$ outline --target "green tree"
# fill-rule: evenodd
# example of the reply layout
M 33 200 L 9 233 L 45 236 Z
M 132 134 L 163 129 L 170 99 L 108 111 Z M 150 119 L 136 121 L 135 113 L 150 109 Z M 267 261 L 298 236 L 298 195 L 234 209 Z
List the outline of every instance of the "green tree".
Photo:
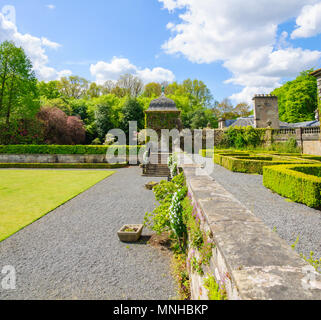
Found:
M 92 98 L 96 98 L 100 96 L 102 92 L 102 87 L 98 85 L 94 82 L 92 82 L 89 87 L 89 90 L 88 88 L 86 95 L 87 93 L 87 95 L 90 99 Z
M 59 81 L 50 81 L 48 82 L 42 81 L 37 83 L 39 84 L 38 85 L 39 95 L 46 98 L 47 99 L 54 99 L 61 98 L 61 94 L 59 91 Z
M 120 111 L 122 99 L 121 101 L 117 96 L 110 94 L 111 95 L 106 95 L 92 100 L 92 105 L 88 109 L 89 114 L 93 109 L 94 115 L 94 125 L 89 126 L 91 130 L 96 129 L 98 137 L 101 141 L 105 141 L 105 137 L 109 130 L 120 127 L 121 119 L 122 115 Z
M 36 114 L 39 109 L 39 95 L 37 87 L 37 81 L 33 70 L 31 61 L 26 55 L 23 49 L 15 46 L 14 42 L 5 41 L 0 46 L 0 114 L 2 121 L 4 118 L 9 131 L 11 128 L 11 123 L 13 120 L 26 119 L 30 118 Z
M 130 74 L 125 74 L 121 76 L 120 77 L 117 83 L 117 86 L 121 88 L 125 91 L 128 96 L 136 97 L 142 93 L 144 86 L 144 85 L 141 79 Z
M 81 77 L 75 76 L 71 76 L 67 78 L 65 77 L 61 78 L 60 82 L 59 83 L 59 90 L 61 94 L 62 95 L 67 98 L 70 98 L 79 99 L 86 95 L 86 93 L 88 89 L 88 81 L 85 79 Z
M 318 104 L 317 91 L 317 83 L 316 79 L 309 74 L 314 70 L 303 71 L 295 80 L 288 82 L 279 88 L 275 89 L 271 94 L 278 96 L 280 120 L 286 122 L 292 123 L 299 122 L 314 120 L 315 115 L 314 113 L 317 108 Z
M 67 116 L 71 116 L 72 114 L 72 108 L 70 102 L 71 98 L 70 100 L 65 98 L 46 99 L 45 97 L 42 97 L 41 102 L 42 106 L 45 107 L 54 108 L 58 108 L 64 112 Z
M 162 92 L 162 88 L 161 84 L 155 82 L 151 82 L 146 85 L 144 89 L 144 96 L 151 98 L 152 97 L 158 97 L 160 96 Z
M 123 106 L 122 111 L 123 117 L 121 125 L 121 129 L 126 133 L 128 138 L 129 130 L 129 122 L 132 121 L 137 121 L 138 132 L 139 131 L 143 129 L 144 129 L 144 120 L 145 118 L 144 111 L 143 107 L 136 98 L 127 98 Z

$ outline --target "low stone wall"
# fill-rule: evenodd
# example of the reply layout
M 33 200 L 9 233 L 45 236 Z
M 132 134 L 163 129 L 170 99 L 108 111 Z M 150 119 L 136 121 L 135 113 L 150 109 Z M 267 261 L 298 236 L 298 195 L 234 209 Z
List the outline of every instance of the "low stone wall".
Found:
M 16 154 L 18 155 L 10 154 L 0 154 L 0 163 L 71 163 L 69 164 L 78 163 L 112 163 L 116 162 L 116 159 L 110 159 L 108 162 L 105 154 L 76 155 L 76 154 L 71 155 L 59 154 L 55 155 L 47 154 Z M 132 158 L 126 157 L 128 158 L 121 159 L 121 162 L 125 162 L 131 160 L 131 164 L 136 164 Z
M 207 299 L 207 292 L 203 285 L 203 281 L 207 273 L 215 276 L 217 282 L 225 286 L 229 300 L 281 300 L 296 299 L 321 300 L 321 275 L 315 271 L 312 266 L 308 265 L 290 246 L 251 212 L 247 209 L 232 195 L 210 177 L 196 175 L 196 169 L 189 164 L 182 164 L 188 188 L 193 200 L 202 218 L 202 229 L 208 234 L 215 246 L 210 264 L 205 273 L 204 277 L 194 273 L 191 274 L 191 282 L 192 300 Z M 197 253 L 190 251 L 189 256 Z
M 303 152 L 304 154 L 315 155 L 321 156 L 321 141 L 303 141 Z

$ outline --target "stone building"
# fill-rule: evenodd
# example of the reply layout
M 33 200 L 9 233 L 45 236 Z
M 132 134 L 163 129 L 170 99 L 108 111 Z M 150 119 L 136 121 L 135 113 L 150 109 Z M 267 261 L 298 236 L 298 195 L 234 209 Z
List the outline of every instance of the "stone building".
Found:
M 319 117 L 316 111 L 316 119 L 312 121 L 303 122 L 297 123 L 289 123 L 283 122 L 279 120 L 278 99 L 276 96 L 260 94 L 253 97 L 254 105 L 254 116 L 247 117 L 243 117 L 233 120 L 229 120 L 219 119 L 219 128 L 222 129 L 232 127 L 244 127 L 251 126 L 255 128 L 263 128 L 284 129 L 307 128 L 320 127 Z M 319 72 L 320 77 L 318 81 L 319 85 L 319 91 L 321 94 L 321 68 Z
M 179 132 L 182 128 L 182 124 L 180 118 L 181 111 L 177 109 L 175 102 L 165 96 L 163 87 L 162 95 L 157 99 L 151 101 L 149 108 L 145 112 L 145 129 L 153 129 L 157 134 L 157 141 L 150 140 L 148 144 L 149 146 L 149 150 L 148 163 L 145 163 L 142 167 L 143 171 L 143 175 L 148 176 L 168 177 L 170 173 L 167 163 L 168 158 L 172 151 L 173 147 L 173 141 L 169 139 L 168 141 L 166 135 L 162 135 L 162 130 L 170 130 L 177 129 Z

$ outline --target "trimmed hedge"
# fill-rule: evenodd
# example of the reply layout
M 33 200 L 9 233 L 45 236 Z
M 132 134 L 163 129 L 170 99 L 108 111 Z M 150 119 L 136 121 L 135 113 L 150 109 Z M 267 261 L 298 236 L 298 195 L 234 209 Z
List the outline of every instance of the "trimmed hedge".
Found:
M 52 163 L 0 163 L 0 168 L 2 169 L 6 168 L 9 169 L 20 168 L 47 169 L 110 169 L 123 168 L 128 166 L 128 163 L 111 164 L 105 163 L 84 163 L 74 164 Z
M 199 151 L 199 155 L 206 158 L 212 158 L 214 155 L 214 150 L 202 149 Z
M 298 160 L 293 161 L 293 160 L 285 158 L 257 157 L 243 156 L 243 157 L 238 154 L 234 155 L 230 154 L 219 154 L 214 156 L 214 162 L 222 166 L 231 171 L 236 172 L 254 174 L 263 174 L 263 168 L 266 166 L 270 166 L 288 164 L 308 164 L 312 161 L 302 159 L 302 161 Z
M 241 156 L 250 156 L 250 154 L 242 153 L 215 153 L 213 158 L 214 162 L 215 163 L 219 165 L 223 166 L 222 161 L 223 157 L 228 156 L 228 157 Z
M 0 145 L 0 154 L 106 154 L 107 150 L 113 149 L 116 151 L 119 147 L 124 150 L 126 148 L 126 154 L 129 155 L 129 150 L 135 150 L 136 155 L 144 146 L 136 146 L 104 146 L 82 145 L 68 145 L 64 146 L 60 145 Z
M 263 180 L 264 186 L 283 196 L 288 198 L 296 202 L 305 204 L 310 207 L 319 208 L 321 207 L 321 165 L 284 165 L 280 166 L 264 167 Z

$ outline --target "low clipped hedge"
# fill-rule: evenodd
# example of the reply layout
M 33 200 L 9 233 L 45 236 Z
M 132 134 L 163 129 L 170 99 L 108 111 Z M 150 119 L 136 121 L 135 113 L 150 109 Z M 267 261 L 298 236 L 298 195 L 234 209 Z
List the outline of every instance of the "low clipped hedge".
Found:
M 214 155 L 214 150 L 205 149 L 201 149 L 199 152 L 199 155 L 206 158 L 212 158 Z
M 117 154 L 118 148 L 125 150 L 127 155 L 129 155 L 129 152 L 134 150 L 137 155 L 142 147 L 143 148 L 144 146 L 127 146 L 105 146 L 83 145 L 30 145 L 0 145 L 0 154 L 88 154 L 106 154 L 107 150 L 111 149 L 116 151 L 115 154 Z
M 263 157 L 244 155 L 242 156 L 238 154 L 219 154 L 214 156 L 214 162 L 222 166 L 231 171 L 236 172 L 252 174 L 263 174 L 263 168 L 267 166 L 281 165 L 286 164 L 302 164 L 307 163 L 305 164 L 311 163 L 311 161 L 302 159 L 303 160 L 293 160 L 285 158 L 277 157 L 265 156 L 267 157 L 261 156 Z
M 321 208 L 321 165 L 313 165 L 286 165 L 265 167 L 263 174 L 263 182 L 264 186 L 281 195 L 299 203 L 302 203 L 310 207 L 317 208 Z
M 29 169 L 27 168 L 38 169 L 110 169 L 123 168 L 129 165 L 127 164 L 129 163 L 110 164 L 106 163 L 82 163 L 76 164 L 54 163 L 0 163 L 0 168 L 2 169 L 6 168 L 8 169 L 12 169 L 16 168 L 18 169 L 22 168 Z
M 222 159 L 227 156 L 227 157 L 244 156 L 250 156 L 250 154 L 242 153 L 215 153 L 213 158 L 214 162 L 215 163 L 219 165 L 223 166 Z

